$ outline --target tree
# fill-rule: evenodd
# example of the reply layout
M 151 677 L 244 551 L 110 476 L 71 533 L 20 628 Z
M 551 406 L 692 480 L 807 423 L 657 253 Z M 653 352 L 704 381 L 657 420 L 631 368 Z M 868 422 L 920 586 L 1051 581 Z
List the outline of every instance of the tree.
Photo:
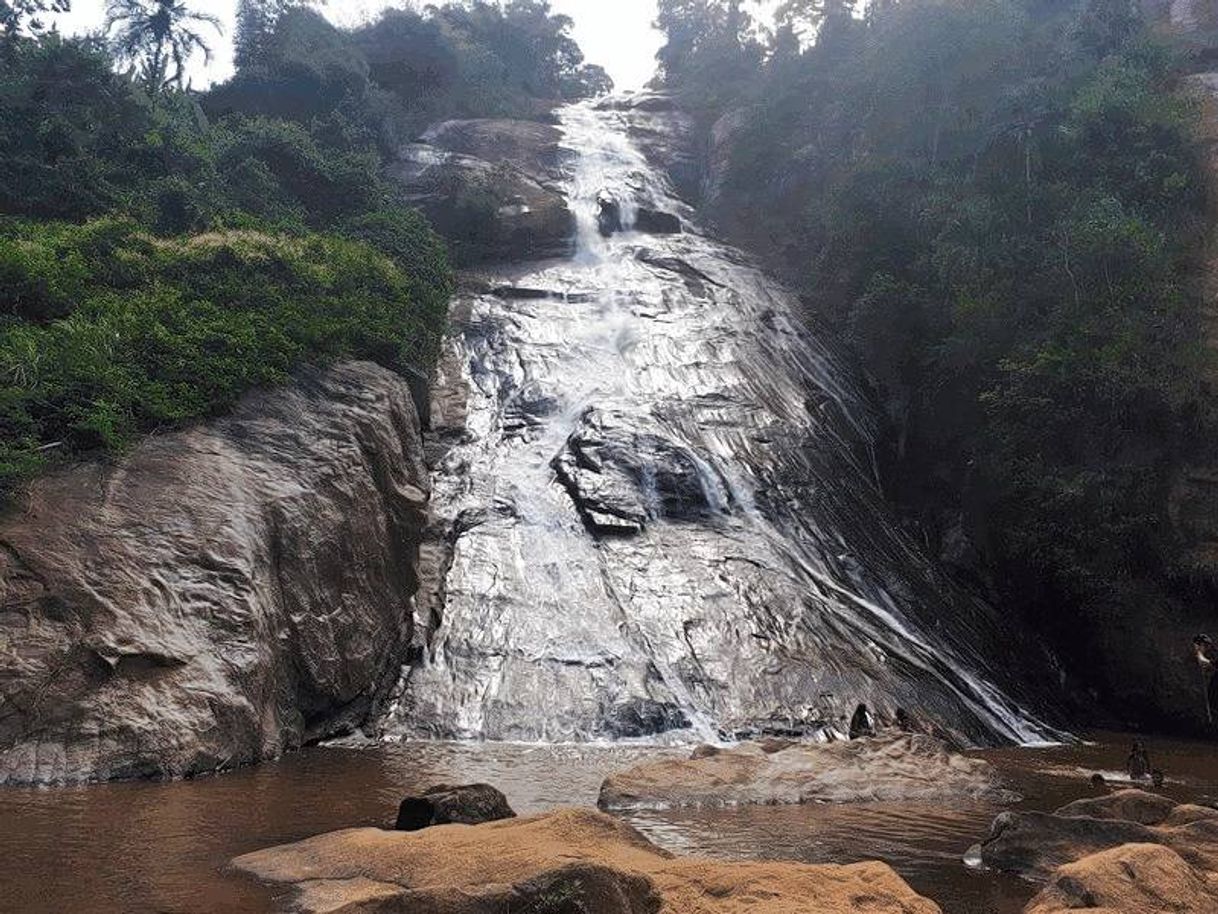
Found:
M 44 16 L 51 13 L 67 12 L 70 8 L 70 0 L 0 0 L 0 42 L 10 43 L 24 32 L 38 33 L 45 28 Z
M 740 0 L 660 0 L 656 27 L 666 35 L 667 41 L 657 54 L 661 78 L 668 86 L 695 83 L 725 91 L 755 71 L 762 58 L 762 49 L 757 39 L 755 23 Z
M 283 16 L 294 10 L 317 5 L 317 0 L 238 0 L 235 39 L 235 62 L 238 70 L 265 64 L 269 39 L 274 32 Z
M 147 87 L 155 94 L 170 85 L 182 88 L 187 60 L 197 52 L 202 52 L 207 63 L 211 61 L 212 51 L 201 33 L 201 26 L 210 26 L 222 34 L 221 21 L 214 15 L 193 11 L 184 0 L 108 0 L 105 23 L 106 33 L 112 35 L 114 52 L 119 59 L 138 64 Z
M 850 24 L 854 17 L 855 0 L 782 0 L 775 13 L 775 21 L 779 28 L 788 28 L 806 42 L 814 35 L 822 39 Z

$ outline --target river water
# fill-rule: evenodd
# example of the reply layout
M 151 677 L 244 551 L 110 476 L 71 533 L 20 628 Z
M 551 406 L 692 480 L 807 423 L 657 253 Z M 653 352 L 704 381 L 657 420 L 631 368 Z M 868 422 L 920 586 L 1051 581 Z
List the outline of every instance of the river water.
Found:
M 520 814 L 595 801 L 601 780 L 612 771 L 672 750 L 627 746 L 410 743 L 359 748 L 315 748 L 260 767 L 216 777 L 164 784 L 132 783 L 57 790 L 10 789 L 0 792 L 0 910 L 6 914 L 219 914 L 267 914 L 274 900 L 269 890 L 224 870 L 234 855 L 344 827 L 390 825 L 402 794 L 438 783 L 487 781 L 500 787 Z M 624 817 L 662 845 L 677 852 L 738 859 L 763 858 L 837 863 L 869 859 L 884 859 L 948 914 L 1017 914 L 1036 888 L 1029 883 L 964 867 L 961 856 L 985 834 L 999 807 L 977 802 L 948 808 L 911 804 L 775 807 L 706 811 L 650 811 Z M 1119 771 L 1128 752 L 1129 737 L 1102 735 L 1092 744 L 1057 748 L 991 750 L 985 753 L 1026 797 L 1024 808 L 1051 809 L 1089 793 L 1088 776 L 1095 771 Z M 1184 801 L 1218 794 L 1218 746 L 1152 740 L 1152 761 L 1168 773 L 1167 792 Z

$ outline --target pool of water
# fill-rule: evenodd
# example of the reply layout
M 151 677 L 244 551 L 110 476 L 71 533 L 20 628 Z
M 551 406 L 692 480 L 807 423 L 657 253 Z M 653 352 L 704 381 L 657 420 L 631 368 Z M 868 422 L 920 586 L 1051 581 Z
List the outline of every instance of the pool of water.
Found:
M 154 912 L 161 914 L 259 914 L 273 909 L 273 892 L 225 869 L 232 856 L 342 827 L 390 824 L 402 794 L 438 783 L 486 781 L 502 788 L 518 813 L 540 812 L 560 805 L 593 804 L 604 776 L 648 758 L 688 751 L 652 747 L 410 743 L 362 748 L 316 748 L 264 766 L 219 777 L 160 784 L 137 783 L 50 790 L 0 790 L 0 911 L 27 914 Z M 985 833 L 998 808 L 984 802 L 945 807 L 920 804 L 875 804 L 638 812 L 626 818 L 658 843 L 676 852 L 739 859 L 769 858 L 819 862 L 885 859 L 948 914 L 1016 914 L 1036 889 L 1028 882 L 965 868 L 961 856 Z M 984 752 L 1024 796 L 1023 808 L 1050 809 L 1093 792 L 1087 779 L 1096 771 L 1118 773 L 1132 739 L 1107 733 L 1082 746 Z M 1166 792 L 1184 801 L 1218 794 L 1218 745 L 1151 740 L 1152 763 L 1167 773 Z

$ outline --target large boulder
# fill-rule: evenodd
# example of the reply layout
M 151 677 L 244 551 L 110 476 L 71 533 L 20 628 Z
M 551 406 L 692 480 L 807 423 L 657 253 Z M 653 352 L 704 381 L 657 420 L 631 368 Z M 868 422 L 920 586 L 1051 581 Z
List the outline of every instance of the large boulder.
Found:
M 424 520 L 429 484 L 415 406 L 402 378 L 367 362 L 302 373 L 285 387 L 249 394 L 229 418 L 150 438 L 121 459 L 75 466 L 42 478 L 0 523 L 0 783 L 42 783 L 192 774 L 262 760 L 361 724 L 396 679 L 410 636 L 410 604 L 415 585 L 416 541 Z
M 766 746 L 751 743 L 712 753 L 701 747 L 689 760 L 671 759 L 646 763 L 608 777 L 601 787 L 598 805 L 603 809 L 793 804 L 817 802 L 930 801 L 957 799 L 1014 800 L 987 762 L 956 753 L 932 738 L 919 734 L 844 742 Z
M 792 863 L 732 863 L 673 857 L 625 824 L 594 811 L 574 809 L 473 827 L 447 826 L 410 834 L 367 829 L 342 831 L 240 857 L 233 863 L 238 870 L 292 890 L 291 910 L 311 914 L 341 911 L 345 914 L 385 914 L 416 911 L 431 914 L 506 914 L 517 911 L 545 911 L 551 914 L 781 914 L 852 914 L 939 914 L 938 906 L 919 896 L 886 865 L 817 866 Z
M 1186 911 L 1195 914 L 1215 914 L 1218 910 L 1218 882 L 1189 864 L 1173 850 L 1154 844 L 1128 844 L 1092 855 L 1058 869 L 1047 885 L 1025 909 L 1025 914 L 1056 914 L 1083 909 L 1099 914 L 1179 914 Z
M 502 792 L 487 784 L 461 786 L 438 785 L 419 795 L 406 797 L 400 804 L 395 826 L 396 831 L 416 831 L 435 826 L 453 824 L 475 825 L 512 818 L 516 815 Z
M 576 224 L 563 193 L 556 187 L 562 164 L 561 132 L 553 126 L 524 121 L 502 120 L 449 121 L 434 126 L 416 143 L 403 147 L 387 173 L 397 183 L 403 202 L 421 208 L 441 233 L 448 237 L 463 260 L 521 260 L 565 255 L 572 250 Z
M 713 469 L 690 449 L 655 434 L 639 432 L 627 418 L 596 409 L 588 409 L 552 464 L 559 481 L 564 485 L 589 528 L 598 534 L 625 535 L 641 532 L 649 521 L 661 518 L 672 520 L 703 518 L 724 512 L 730 497 L 728 487 Z
M 1218 809 L 1177 803 L 1167 798 L 1133 789 L 1071 803 L 1052 813 L 1004 813 L 998 817 L 980 851 L 982 864 L 1048 883 L 1025 910 L 1025 914 L 1049 914 L 1084 909 L 1101 914 L 1175 914 L 1179 912 L 1218 914 Z

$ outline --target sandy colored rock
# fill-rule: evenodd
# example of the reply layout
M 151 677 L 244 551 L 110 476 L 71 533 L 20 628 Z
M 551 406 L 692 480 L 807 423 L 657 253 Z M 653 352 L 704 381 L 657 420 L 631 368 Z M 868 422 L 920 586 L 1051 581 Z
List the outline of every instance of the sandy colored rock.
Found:
M 39 783 L 190 774 L 261 760 L 360 724 L 395 680 L 409 639 L 416 548 L 429 486 L 414 404 L 401 377 L 369 363 L 352 363 L 305 372 L 283 388 L 249 394 L 231 417 L 170 434 L 152 436 L 120 460 L 72 467 L 35 481 L 23 503 L 0 522 L 0 783 Z
M 557 914 L 746 914 L 938 914 L 939 907 L 914 893 L 887 865 L 818 866 L 790 863 L 727 863 L 676 857 L 658 848 L 629 826 L 593 810 L 567 809 L 544 815 L 472 827 L 444 826 L 413 834 L 364 829 L 343 831 L 237 858 L 233 865 L 240 871 L 293 889 L 295 909 L 303 912 L 469 914 L 506 914 L 541 906 Z
M 1155 844 L 1130 844 L 1089 856 L 1077 862 L 1061 867 L 1025 910 L 1026 914 L 1048 914 L 1085 909 L 1095 914 L 1218 914 L 1218 882 L 1199 871 L 1170 849 Z
M 749 743 L 711 755 L 699 753 L 689 760 L 669 759 L 640 765 L 608 777 L 602 785 L 598 805 L 603 809 L 792 804 L 818 802 L 920 801 L 965 798 L 1014 799 L 1002 786 L 989 763 L 951 751 L 945 744 L 920 734 L 820 744 L 796 744 L 785 748 Z
M 1147 825 L 1158 825 L 1164 822 L 1179 805 L 1173 800 L 1164 796 L 1136 789 L 1128 789 L 1101 796 L 1082 799 L 1066 805 L 1055 812 L 1058 816 L 1121 820 Z
M 1095 914 L 1218 914 L 1218 814 L 1206 807 L 1176 803 L 1168 798 L 1135 789 L 1070 803 L 1054 813 L 1005 813 L 997 818 L 982 848 L 982 861 L 988 866 L 1047 881 L 1047 885 L 1025 909 L 1025 914 L 1049 914 L 1084 909 Z

